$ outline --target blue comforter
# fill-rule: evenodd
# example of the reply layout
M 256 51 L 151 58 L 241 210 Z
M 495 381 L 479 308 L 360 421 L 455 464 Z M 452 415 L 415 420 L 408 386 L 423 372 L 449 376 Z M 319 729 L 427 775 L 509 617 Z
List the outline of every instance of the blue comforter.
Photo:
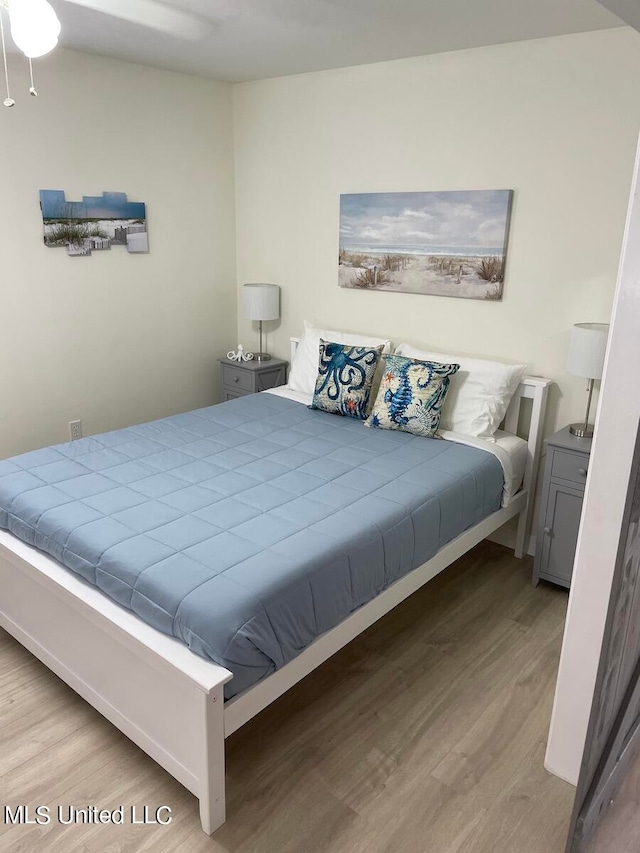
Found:
M 318 411 L 270 394 L 256 394 L 216 406 L 26 454 L 0 462 L 0 526 L 47 553 L 154 627 L 185 642 L 194 652 L 231 670 L 235 676 L 227 686 L 227 698 L 244 690 L 292 659 L 314 640 L 410 570 L 432 557 L 444 544 L 500 507 L 503 476 L 499 461 L 488 452 L 451 442 L 416 437 L 402 432 L 367 429 L 359 421 Z

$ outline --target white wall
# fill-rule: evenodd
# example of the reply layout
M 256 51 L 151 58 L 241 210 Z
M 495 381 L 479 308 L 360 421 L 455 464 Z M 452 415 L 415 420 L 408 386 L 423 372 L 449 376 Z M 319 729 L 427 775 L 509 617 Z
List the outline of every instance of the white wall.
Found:
M 573 784 L 577 783 L 590 713 L 629 483 L 631 463 L 640 419 L 640 374 L 637 370 L 640 334 L 640 188 L 635 177 L 627 231 L 603 380 L 602 392 L 591 455 L 558 678 L 545 767 Z
M 235 263 L 232 107 L 231 86 L 74 52 L 60 50 L 34 64 L 40 98 L 29 99 L 26 62 L 13 54 L 10 59 L 16 107 L 0 111 L 0 457 L 68 439 L 68 421 L 82 418 L 85 435 L 205 405 L 217 401 L 218 367 L 215 360 L 235 342 Z M 126 192 L 131 200 L 147 202 L 150 254 L 135 256 L 120 247 L 85 258 L 68 258 L 64 250 L 43 247 L 38 189 L 64 189 L 70 201 L 106 190 Z
M 236 180 L 238 282 L 267 281 L 282 285 L 282 323 L 269 325 L 268 349 L 286 358 L 288 335 L 299 333 L 304 318 L 329 326 L 387 336 L 445 350 L 481 354 L 528 363 L 531 372 L 548 375 L 560 383 L 551 393 L 548 430 L 580 418 L 586 402 L 584 382 L 565 373 L 566 351 L 573 322 L 609 320 L 640 115 L 636 86 L 640 68 L 637 33 L 621 30 L 539 40 L 244 84 L 235 87 Z M 513 187 L 515 196 L 504 298 L 501 303 L 338 289 L 337 280 L 339 195 L 350 192 Z M 256 346 L 257 332 L 240 316 L 238 338 L 248 346 Z

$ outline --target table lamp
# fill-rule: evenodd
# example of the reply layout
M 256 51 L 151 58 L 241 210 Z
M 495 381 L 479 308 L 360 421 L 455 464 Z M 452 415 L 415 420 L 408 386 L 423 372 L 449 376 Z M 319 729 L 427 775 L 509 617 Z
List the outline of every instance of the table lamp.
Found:
M 249 283 L 243 285 L 244 301 L 244 314 L 247 319 L 259 321 L 260 327 L 260 351 L 255 357 L 257 361 L 266 361 L 271 359 L 271 355 L 263 351 L 263 330 L 262 325 L 264 321 L 275 320 L 280 317 L 280 289 L 277 285 L 265 283 Z
M 593 436 L 593 426 L 588 423 L 593 390 L 594 381 L 602 377 L 609 325 L 598 323 L 580 323 L 573 326 L 567 364 L 568 373 L 588 379 L 587 392 L 588 392 L 587 405 L 584 423 L 574 423 L 570 425 L 570 433 L 580 438 Z

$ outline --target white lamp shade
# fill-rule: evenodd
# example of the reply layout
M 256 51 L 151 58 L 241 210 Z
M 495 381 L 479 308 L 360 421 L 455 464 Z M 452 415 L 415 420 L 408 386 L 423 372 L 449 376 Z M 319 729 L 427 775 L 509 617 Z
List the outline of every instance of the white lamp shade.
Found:
M 573 326 L 567 365 L 568 373 L 582 377 L 592 379 L 600 379 L 602 375 L 609 328 L 609 324 L 589 323 L 581 323 Z
M 61 28 L 60 22 L 52 6 L 45 0 L 10 0 L 9 7 L 9 13 L 12 37 L 16 45 L 27 57 L 32 58 L 40 57 L 51 51 L 57 44 Z
M 247 319 L 259 321 L 260 320 L 265 321 L 278 319 L 280 315 L 280 288 L 276 285 L 264 283 L 251 283 L 243 285 L 244 301 L 244 312 Z

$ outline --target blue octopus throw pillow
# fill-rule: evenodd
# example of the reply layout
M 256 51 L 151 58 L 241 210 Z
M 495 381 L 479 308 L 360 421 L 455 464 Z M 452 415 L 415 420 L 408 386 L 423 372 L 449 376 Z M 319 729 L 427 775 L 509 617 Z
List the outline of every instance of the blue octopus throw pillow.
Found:
M 370 416 L 364 426 L 401 430 L 425 437 L 435 437 L 439 426 L 441 410 L 450 385 L 450 377 L 459 370 L 459 365 L 424 361 L 396 355 L 385 356 L 385 363 L 380 387 Z
M 313 400 L 310 407 L 363 420 L 367 417 L 370 394 L 375 372 L 384 346 L 373 347 L 353 346 L 330 342 L 321 339 L 319 350 L 319 365 Z

